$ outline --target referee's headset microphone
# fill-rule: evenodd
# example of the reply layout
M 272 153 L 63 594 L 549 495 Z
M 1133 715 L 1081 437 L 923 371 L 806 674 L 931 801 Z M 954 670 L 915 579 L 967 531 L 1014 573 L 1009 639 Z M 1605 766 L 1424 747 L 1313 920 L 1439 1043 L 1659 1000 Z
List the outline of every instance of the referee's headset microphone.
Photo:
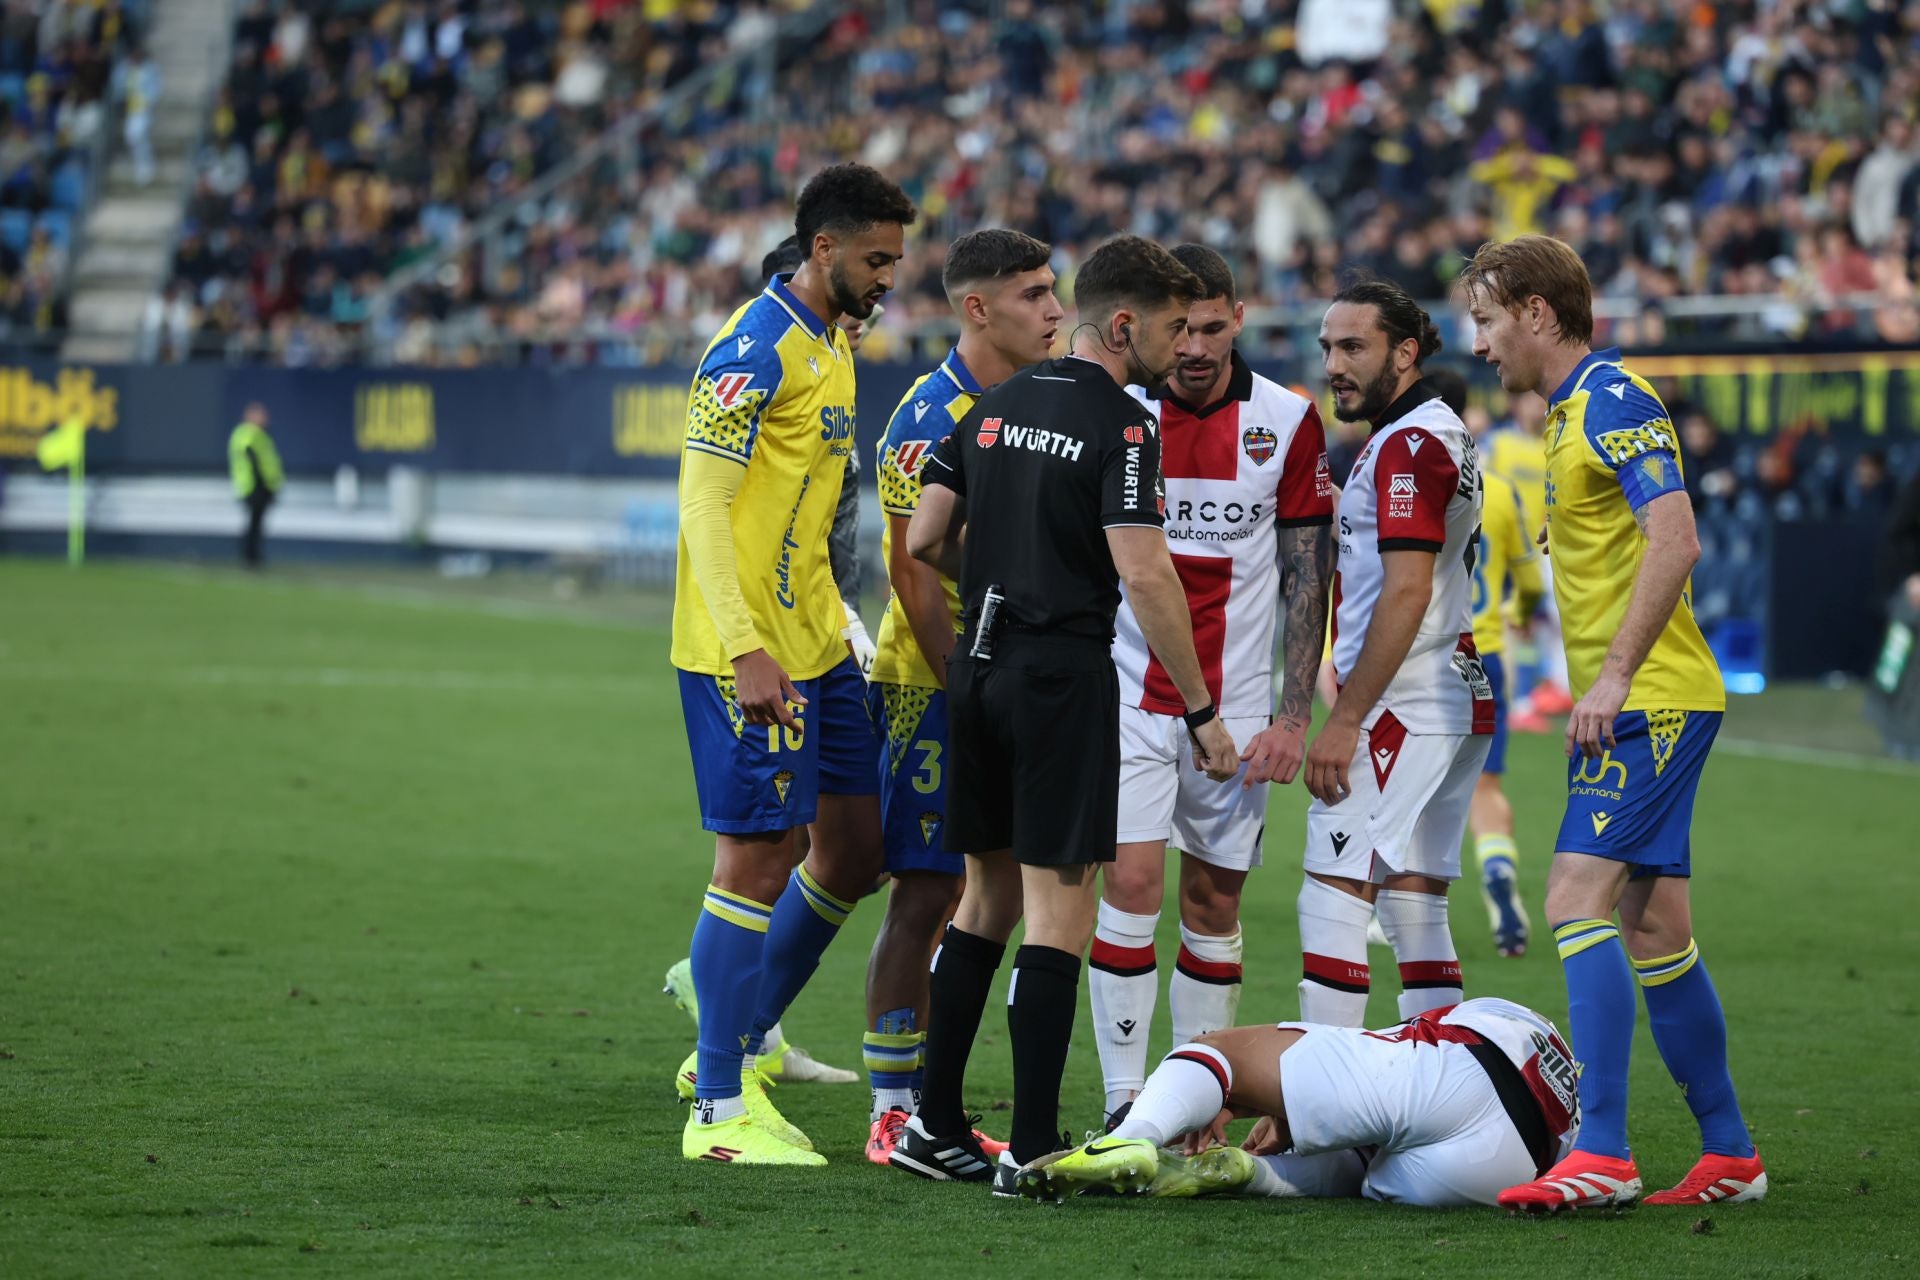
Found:
M 1131 324 L 1123 323 L 1119 328 L 1119 334 L 1125 345 L 1121 347 L 1114 346 L 1107 338 L 1101 327 L 1090 322 L 1081 322 L 1071 333 L 1069 339 L 1069 350 L 1080 329 L 1093 328 L 1097 337 L 1108 351 L 1115 354 L 1126 352 L 1131 358 L 1134 364 L 1134 370 L 1143 374 L 1147 372 L 1144 365 L 1134 348 L 1131 337 Z

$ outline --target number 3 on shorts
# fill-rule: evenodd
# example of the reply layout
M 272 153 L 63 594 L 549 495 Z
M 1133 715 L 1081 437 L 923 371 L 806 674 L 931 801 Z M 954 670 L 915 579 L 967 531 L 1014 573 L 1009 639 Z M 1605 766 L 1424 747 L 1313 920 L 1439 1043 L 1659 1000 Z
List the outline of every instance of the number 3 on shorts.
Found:
M 914 749 L 920 753 L 920 762 L 913 778 L 913 785 L 916 791 L 922 794 L 933 794 L 939 791 L 941 784 L 941 766 L 942 744 L 932 740 L 921 740 L 916 743 Z

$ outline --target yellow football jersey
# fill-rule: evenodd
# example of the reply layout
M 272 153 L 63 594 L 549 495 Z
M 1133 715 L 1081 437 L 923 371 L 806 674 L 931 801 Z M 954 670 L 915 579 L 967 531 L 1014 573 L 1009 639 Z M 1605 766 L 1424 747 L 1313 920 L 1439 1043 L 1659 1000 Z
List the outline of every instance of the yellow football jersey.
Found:
M 696 453 L 736 462 L 746 470 L 729 512 L 737 577 L 754 630 L 770 654 L 796 680 L 819 676 L 847 658 L 844 612 L 831 575 L 827 539 L 855 436 L 855 377 L 851 350 L 840 326 L 823 323 L 785 286 L 789 276 L 779 276 L 724 324 L 703 356 L 690 393 L 681 480 L 683 507 L 688 489 L 687 458 Z M 671 659 L 680 670 L 730 676 L 733 663 L 692 570 L 688 540 L 705 536 L 682 519 L 678 552 Z
M 955 347 L 936 370 L 916 380 L 898 406 L 878 447 L 878 484 L 885 521 L 882 534 L 883 562 L 891 566 L 892 516 L 909 517 L 917 510 L 922 491 L 920 472 L 925 460 L 971 409 L 983 390 Z M 897 593 L 891 595 L 876 638 L 876 656 L 870 678 L 875 682 L 930 688 L 942 688 L 915 637 Z M 956 635 L 960 629 L 961 606 L 956 583 L 941 576 Z
M 1523 528 L 1523 512 L 1514 486 L 1498 474 L 1483 470 L 1484 500 L 1480 541 L 1473 579 L 1473 634 L 1477 652 L 1482 655 L 1503 653 L 1506 625 L 1504 606 L 1510 580 L 1517 589 L 1526 579 L 1537 592 L 1539 581 L 1533 538 Z
M 1530 540 L 1537 537 L 1546 522 L 1545 499 L 1546 469 L 1546 441 L 1516 428 L 1507 428 L 1487 433 L 1480 442 L 1481 471 L 1499 475 L 1512 485 L 1519 497 L 1524 527 Z
M 1591 686 L 1625 615 L 1647 544 L 1633 513 L 1656 496 L 1684 491 L 1676 437 L 1666 410 L 1648 382 L 1623 369 L 1617 348 L 1589 354 L 1550 398 L 1546 429 L 1548 469 L 1546 494 L 1553 584 L 1561 620 L 1573 697 L 1580 698 Z M 1623 710 L 1723 711 L 1726 693 L 1717 664 L 1692 614 L 1690 582 L 1635 677 Z

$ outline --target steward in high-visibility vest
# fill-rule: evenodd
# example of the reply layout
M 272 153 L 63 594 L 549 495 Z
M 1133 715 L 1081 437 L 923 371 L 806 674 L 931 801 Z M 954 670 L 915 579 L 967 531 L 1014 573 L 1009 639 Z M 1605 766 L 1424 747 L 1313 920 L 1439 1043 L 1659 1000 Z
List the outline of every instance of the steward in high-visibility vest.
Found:
M 280 456 L 267 430 L 268 415 L 264 406 L 257 402 L 248 405 L 243 420 L 233 429 L 228 446 L 230 470 L 236 496 L 246 505 L 248 520 L 241 547 L 244 562 L 253 568 L 261 564 L 264 517 L 285 482 Z

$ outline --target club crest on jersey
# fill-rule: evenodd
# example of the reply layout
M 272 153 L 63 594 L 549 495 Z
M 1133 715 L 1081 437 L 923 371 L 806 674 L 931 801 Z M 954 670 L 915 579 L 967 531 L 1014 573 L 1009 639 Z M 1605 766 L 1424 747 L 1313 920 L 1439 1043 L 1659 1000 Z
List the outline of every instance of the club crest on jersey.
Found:
M 752 375 L 745 373 L 728 373 L 714 380 L 713 391 L 716 403 L 724 409 L 733 409 L 752 386 Z
M 793 772 L 786 770 L 782 770 L 775 773 L 773 783 L 781 804 L 786 805 L 791 786 L 795 776 Z
M 921 814 L 919 818 L 919 825 L 923 838 L 923 843 L 929 847 L 933 846 L 939 834 L 943 821 L 943 815 L 936 811 L 928 811 Z
M 977 444 L 982 448 L 990 448 L 997 442 L 1003 421 L 1000 417 L 984 418 L 979 425 L 976 436 Z
M 1277 435 L 1270 429 L 1263 426 L 1255 425 L 1247 428 L 1243 433 L 1243 449 L 1247 457 L 1257 465 L 1262 465 L 1272 458 L 1277 450 Z

